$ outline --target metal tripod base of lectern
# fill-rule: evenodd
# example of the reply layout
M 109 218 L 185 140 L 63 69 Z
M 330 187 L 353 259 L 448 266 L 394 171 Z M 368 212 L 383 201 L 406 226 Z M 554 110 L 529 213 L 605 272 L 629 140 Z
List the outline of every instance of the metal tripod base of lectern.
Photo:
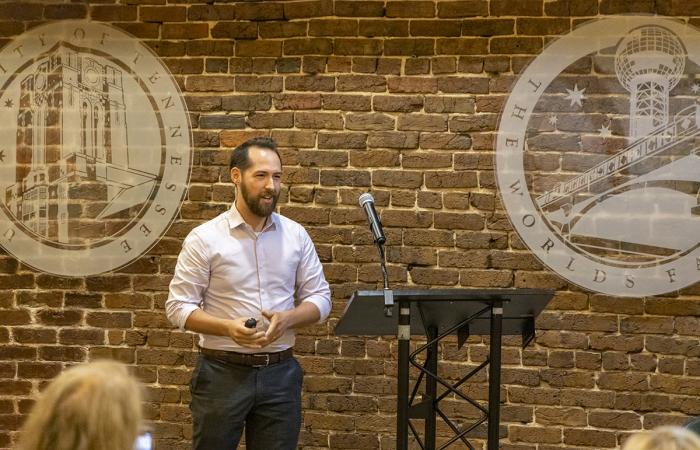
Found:
M 502 335 L 520 335 L 524 348 L 534 337 L 534 321 L 552 297 L 554 291 L 523 289 L 438 289 L 434 290 L 396 290 L 393 294 L 400 313 L 387 317 L 384 313 L 384 291 L 358 291 L 353 294 L 335 330 L 336 335 L 399 335 L 397 411 L 397 450 L 407 450 L 409 429 L 423 450 L 443 449 L 458 441 L 473 450 L 467 436 L 483 423 L 487 423 L 487 450 L 497 450 L 499 441 L 500 405 L 501 341 Z M 450 382 L 438 373 L 438 345 L 444 338 L 457 333 L 458 347 L 462 346 L 470 335 L 488 335 L 490 339 L 489 358 L 455 382 Z M 452 394 L 478 410 L 478 416 L 473 423 L 461 426 L 451 419 L 440 406 L 440 402 Z M 459 387 L 488 366 L 488 407 L 484 406 L 461 391 Z M 436 427 L 438 414 L 453 432 L 453 436 L 436 448 Z M 410 335 L 426 335 L 427 343 L 409 354 Z M 419 377 L 409 395 L 409 364 L 419 369 Z M 423 440 L 411 419 L 424 421 Z M 418 402 L 417 395 L 423 382 L 426 389 Z M 444 389 L 438 395 L 438 385 Z M 411 321 L 411 316 L 421 319 Z

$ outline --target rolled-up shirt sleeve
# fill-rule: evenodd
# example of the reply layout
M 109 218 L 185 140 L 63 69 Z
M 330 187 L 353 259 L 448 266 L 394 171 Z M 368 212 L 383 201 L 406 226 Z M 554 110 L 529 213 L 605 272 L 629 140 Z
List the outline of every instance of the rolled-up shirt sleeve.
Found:
M 166 314 L 170 322 L 181 330 L 185 331 L 185 324 L 190 314 L 201 307 L 204 293 L 209 283 L 210 269 L 206 246 L 196 234 L 191 232 L 186 238 L 176 264 L 173 278 L 169 286 L 169 295 L 165 305 Z
M 297 299 L 301 302 L 311 302 L 317 307 L 320 313 L 320 318 L 318 323 L 325 321 L 331 312 L 331 294 L 330 289 L 323 272 L 323 268 L 320 261 L 312 241 L 305 229 L 301 228 L 301 234 L 300 238 L 302 246 L 302 256 L 297 269 L 296 278 L 296 291 Z

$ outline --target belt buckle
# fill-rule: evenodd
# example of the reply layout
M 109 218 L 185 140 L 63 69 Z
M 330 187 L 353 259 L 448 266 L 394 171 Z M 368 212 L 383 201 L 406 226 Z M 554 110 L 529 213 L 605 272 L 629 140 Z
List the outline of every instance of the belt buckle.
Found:
M 264 354 L 266 360 L 264 364 L 252 364 L 252 367 L 262 367 L 269 366 L 270 362 L 270 354 L 268 353 Z M 254 355 L 257 356 L 262 356 L 260 355 Z

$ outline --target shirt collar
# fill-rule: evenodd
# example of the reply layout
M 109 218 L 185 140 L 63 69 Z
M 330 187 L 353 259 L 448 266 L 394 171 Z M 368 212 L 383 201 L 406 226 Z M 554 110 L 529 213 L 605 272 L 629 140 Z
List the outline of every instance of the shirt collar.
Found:
M 241 226 L 247 226 L 250 228 L 244 220 L 242 216 L 238 210 L 234 202 L 231 207 L 228 213 L 227 217 L 229 224 L 229 226 L 232 230 Z M 268 221 L 262 232 L 266 231 L 272 227 L 278 227 L 279 222 L 279 218 L 277 213 L 273 212 L 270 217 L 271 220 Z

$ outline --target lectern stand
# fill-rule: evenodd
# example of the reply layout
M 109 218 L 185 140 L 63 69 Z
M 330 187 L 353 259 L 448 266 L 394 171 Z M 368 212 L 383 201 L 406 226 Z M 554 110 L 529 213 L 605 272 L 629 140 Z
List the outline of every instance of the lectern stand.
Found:
M 553 291 L 525 289 L 438 289 L 434 290 L 393 290 L 394 301 L 398 304 L 399 313 L 389 317 L 384 314 L 384 291 L 355 291 L 334 331 L 338 335 L 398 335 L 399 347 L 397 383 L 397 450 L 407 450 L 409 428 L 422 449 L 436 450 L 436 419 L 438 414 L 455 434 L 439 448 L 443 449 L 460 439 L 470 450 L 474 448 L 468 441 L 466 435 L 487 421 L 488 450 L 497 450 L 499 438 L 501 343 L 501 335 L 520 335 L 524 347 L 534 338 L 534 319 L 544 308 L 553 295 Z M 490 335 L 489 358 L 453 384 L 438 374 L 438 343 L 456 332 L 460 348 L 470 335 Z M 481 412 L 480 417 L 469 426 L 458 427 L 440 408 L 439 402 L 452 393 Z M 487 409 L 460 391 L 458 387 L 488 365 L 489 399 Z M 428 342 L 409 354 L 410 335 L 424 335 Z M 420 373 L 413 391 L 409 395 L 409 364 L 419 369 Z M 420 437 L 411 419 L 424 420 L 424 442 Z M 421 382 L 425 380 L 425 391 L 420 402 L 415 402 Z M 438 384 L 444 388 L 444 392 L 438 395 Z M 417 358 L 423 355 L 425 359 L 421 364 Z M 411 321 L 411 316 L 421 319 Z

